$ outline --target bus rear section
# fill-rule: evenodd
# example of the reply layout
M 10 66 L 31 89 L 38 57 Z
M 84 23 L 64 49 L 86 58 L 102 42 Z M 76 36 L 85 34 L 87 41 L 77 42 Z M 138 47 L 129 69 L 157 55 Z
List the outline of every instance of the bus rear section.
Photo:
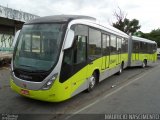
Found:
M 147 65 L 151 65 L 151 64 L 156 62 L 157 58 L 157 45 L 155 41 L 152 41 L 147 39 L 134 36 L 131 36 L 129 42 L 129 62 L 128 66 L 137 66 L 146 67 Z

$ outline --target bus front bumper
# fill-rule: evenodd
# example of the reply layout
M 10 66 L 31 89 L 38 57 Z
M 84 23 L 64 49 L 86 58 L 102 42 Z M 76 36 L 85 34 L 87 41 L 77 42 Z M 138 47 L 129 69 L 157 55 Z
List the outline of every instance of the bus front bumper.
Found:
M 44 90 L 28 90 L 20 87 L 16 85 L 12 79 L 10 79 L 10 85 L 12 90 L 23 96 L 34 99 L 43 101 L 52 102 L 60 102 L 65 100 L 65 99 L 60 97 L 60 96 L 57 95 L 59 94 L 55 95 L 57 94 L 53 92 L 55 91 L 54 89 Z

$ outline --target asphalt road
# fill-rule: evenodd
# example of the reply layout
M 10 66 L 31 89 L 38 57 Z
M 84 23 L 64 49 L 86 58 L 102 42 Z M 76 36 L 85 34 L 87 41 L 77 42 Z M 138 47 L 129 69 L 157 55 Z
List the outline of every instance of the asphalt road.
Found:
M 152 68 L 147 71 L 142 73 L 143 74 L 138 75 L 130 81 L 119 86 L 114 90 L 110 91 L 110 93 L 106 94 L 102 97 L 75 112 L 76 113 L 75 115 L 71 115 L 66 118 L 69 120 L 81 120 L 87 117 L 88 119 L 86 120 L 104 120 L 106 116 L 106 118 L 119 117 L 122 119 L 124 116 L 124 119 L 128 117 L 128 114 L 136 115 L 141 114 L 139 115 L 145 114 L 145 115 L 149 114 L 153 116 L 154 118 L 154 115 L 158 115 L 157 118 L 160 119 L 160 114 L 159 116 L 160 110 L 160 103 L 159 105 L 160 97 L 160 92 L 159 94 L 160 88 L 160 65 L 155 66 L 157 67 Z M 109 115 L 114 115 L 111 117 L 112 116 L 107 117 Z
M 83 119 L 80 117 L 87 117 L 83 114 L 88 114 L 87 118 L 96 114 L 100 114 L 93 117 L 97 119 L 101 116 L 104 120 L 104 114 L 109 113 L 119 113 L 117 114 L 126 113 L 159 113 L 160 109 L 160 103 L 159 105 L 160 98 L 159 94 L 160 88 L 160 84 L 159 75 L 160 69 L 159 65 L 160 61 L 156 62 L 158 63 L 144 69 L 137 67 L 125 69 L 121 75 L 114 75 L 108 78 L 99 84 L 93 91 L 89 93 L 83 92 L 68 100 L 60 103 L 51 103 L 38 101 L 23 97 L 19 95 L 11 90 L 9 84 L 9 80 L 10 72 L 9 67 L 2 67 L 0 70 L 0 111 L 5 117 L 6 114 L 13 115 L 20 115 L 17 117 L 25 119 L 34 118 L 40 117 L 37 119 L 47 119 L 51 120 L 55 119 Z M 82 114 L 82 116 L 78 115 L 78 118 L 76 114 Z

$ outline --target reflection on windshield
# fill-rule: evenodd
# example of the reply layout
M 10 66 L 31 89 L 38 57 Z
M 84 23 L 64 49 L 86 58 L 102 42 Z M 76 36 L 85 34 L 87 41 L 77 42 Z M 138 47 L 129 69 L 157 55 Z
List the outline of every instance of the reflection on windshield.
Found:
M 36 71 L 41 70 L 46 71 L 50 69 L 55 63 L 57 59 L 59 51 L 58 51 L 60 46 L 62 34 L 62 29 L 63 25 L 61 24 L 38 24 L 32 25 L 34 24 L 30 25 L 25 25 L 22 30 L 18 39 L 18 44 L 16 50 L 16 52 L 14 58 L 14 64 L 15 68 L 20 68 L 25 70 Z

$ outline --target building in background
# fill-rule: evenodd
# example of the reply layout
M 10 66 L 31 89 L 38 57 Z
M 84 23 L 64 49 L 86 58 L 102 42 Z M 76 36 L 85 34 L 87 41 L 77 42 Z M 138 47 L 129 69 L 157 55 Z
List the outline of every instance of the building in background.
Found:
M 1 61 L 7 57 L 11 58 L 10 57 L 9 55 L 8 57 L 8 52 L 12 52 L 13 50 L 12 45 L 14 36 L 17 31 L 22 28 L 22 26 L 25 22 L 36 18 L 39 17 L 39 16 L 24 12 L 23 11 L 15 10 L 11 8 L 0 6 L 0 61 Z

